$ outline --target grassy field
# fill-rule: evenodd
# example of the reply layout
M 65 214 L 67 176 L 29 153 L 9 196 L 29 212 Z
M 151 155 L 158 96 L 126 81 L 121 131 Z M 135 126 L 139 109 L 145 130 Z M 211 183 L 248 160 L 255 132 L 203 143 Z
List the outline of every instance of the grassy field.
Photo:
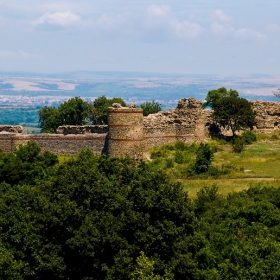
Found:
M 280 179 L 280 141 L 267 141 L 259 141 L 247 146 L 242 153 L 231 153 L 231 145 L 222 145 L 218 147 L 218 152 L 214 154 L 214 165 L 220 166 L 223 164 L 233 166 L 238 170 L 243 170 L 241 171 L 233 171 L 226 175 L 222 176 L 222 178 L 271 178 Z
M 186 154 L 182 151 L 183 163 L 180 164 L 176 163 L 176 156 L 177 150 L 167 146 L 151 151 L 160 156 L 153 160 L 155 166 L 166 171 L 170 176 L 182 183 L 185 190 L 188 191 L 190 197 L 195 197 L 198 190 L 206 186 L 210 187 L 214 185 L 218 187 L 220 193 L 225 195 L 231 192 L 241 191 L 252 186 L 269 186 L 280 187 L 280 140 L 276 137 L 258 137 L 263 139 L 246 146 L 244 150 L 240 153 L 233 153 L 231 144 L 225 143 L 218 143 L 217 148 L 212 164 L 220 169 L 224 166 L 231 171 L 226 174 L 220 174 L 216 176 L 193 177 L 189 178 L 185 175 L 185 171 L 195 158 L 195 154 L 190 152 Z M 210 146 L 212 140 L 209 140 Z
M 179 180 L 182 184 L 184 188 L 188 193 L 191 198 L 194 198 L 199 190 L 204 187 L 208 187 L 217 186 L 220 194 L 225 195 L 232 192 L 238 192 L 249 188 L 250 187 L 259 186 L 276 187 L 280 187 L 280 180 L 276 179 L 259 179 L 255 180 L 251 179 L 207 179 L 203 180 L 199 179 L 186 179 L 182 180 Z

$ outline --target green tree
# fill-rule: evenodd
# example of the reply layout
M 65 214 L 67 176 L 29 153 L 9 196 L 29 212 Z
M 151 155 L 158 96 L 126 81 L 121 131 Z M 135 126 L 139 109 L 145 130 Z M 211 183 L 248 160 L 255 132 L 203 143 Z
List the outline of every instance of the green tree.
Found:
M 92 111 L 92 106 L 89 102 L 85 101 L 79 97 L 74 97 L 63 103 L 58 107 L 60 122 L 61 123 L 67 125 L 83 125 L 89 120 L 91 109 Z
M 89 119 L 91 115 L 92 108 L 92 104 L 84 100 L 79 97 L 74 97 L 63 103 L 57 108 L 53 107 L 43 106 L 39 111 L 39 119 L 40 127 L 42 128 L 42 132 L 47 133 L 55 133 L 58 126 L 63 125 L 84 125 Z
M 167 272 L 166 271 L 166 275 L 163 277 L 154 274 L 154 266 L 155 262 L 146 257 L 143 251 L 142 252 L 141 250 L 140 255 L 136 260 L 137 264 L 135 271 L 132 273 L 131 278 L 133 280 L 169 280 L 173 279 L 173 275 Z
M 38 113 L 39 115 L 39 122 L 41 130 L 44 133 L 55 133 L 57 128 L 61 124 L 60 121 L 59 113 L 58 109 L 54 107 L 45 106 L 41 108 Z
M 153 114 L 158 112 L 162 110 L 162 109 L 161 105 L 157 102 L 153 100 L 153 101 L 149 102 L 151 101 L 146 101 L 146 102 L 140 105 L 140 108 L 144 109 L 143 110 L 143 115 L 146 116 L 150 114 Z
M 251 128 L 253 127 L 256 113 L 253 110 L 250 103 L 246 99 L 233 96 L 229 97 L 222 97 L 216 101 L 213 105 L 213 111 L 214 109 L 213 117 L 214 121 L 220 125 L 225 128 L 229 128 L 232 132 L 235 137 L 235 132 L 241 129 Z
M 21 145 L 13 152 L 7 153 L 9 154 L 0 153 L 0 182 L 4 182 L 8 183 L 12 185 L 21 184 L 30 184 L 34 185 L 39 180 L 48 177 L 52 174 L 52 169 L 54 165 L 58 163 L 57 155 L 51 153 L 48 151 L 41 153 L 41 149 L 39 145 L 34 141 L 30 141 L 25 145 Z
M 233 89 L 228 90 L 225 88 L 223 87 L 216 90 L 213 90 L 209 91 L 206 97 L 206 101 L 203 105 L 203 109 L 204 108 L 208 106 L 212 108 L 219 99 L 223 97 L 238 97 L 239 95 L 239 93 L 235 90 L 231 90 Z
M 131 279 L 131 274 L 136 271 L 136 260 L 139 256 L 141 251 L 153 262 L 154 266 L 152 273 L 155 277 L 174 274 L 174 279 L 184 279 L 192 274 L 195 265 L 191 260 L 187 250 L 187 242 L 186 237 L 192 234 L 194 229 L 193 225 L 194 219 L 191 202 L 179 183 L 172 182 L 162 172 L 153 172 L 144 162 L 137 163 L 130 159 L 108 158 L 104 156 L 98 157 L 88 150 L 84 150 L 74 159 L 60 165 L 55 171 L 55 176 L 42 178 L 33 185 L 29 184 L 11 185 L 0 183 L 0 230 L 3 241 L 3 246 L 8 249 L 15 262 L 23 265 L 18 268 L 25 279 Z M 146 267 L 150 271 L 149 262 Z
M 213 158 L 213 152 L 209 144 L 205 144 L 201 143 L 200 144 L 197 150 L 196 158 L 194 166 L 194 171 L 195 169 L 196 174 L 199 174 L 207 172 L 212 162 Z
M 122 98 L 116 97 L 115 97 L 111 99 L 106 98 L 103 94 L 103 96 L 96 98 L 93 103 L 93 106 L 91 114 L 91 119 L 93 123 L 94 124 L 99 125 L 108 124 L 108 116 L 107 118 L 108 107 L 111 107 L 113 103 L 119 103 L 123 106 L 126 106 L 126 104 Z

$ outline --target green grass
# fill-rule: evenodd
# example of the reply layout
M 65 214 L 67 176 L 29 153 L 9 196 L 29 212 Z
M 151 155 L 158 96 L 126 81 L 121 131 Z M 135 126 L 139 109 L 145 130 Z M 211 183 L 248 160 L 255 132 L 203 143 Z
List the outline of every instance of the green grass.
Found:
M 234 166 L 237 170 L 243 169 L 243 171 L 233 171 L 229 174 L 221 176 L 221 178 L 280 178 L 280 141 L 259 141 L 247 146 L 242 153 L 231 153 L 231 145 L 226 145 L 219 147 L 219 152 L 215 153 L 213 165 L 214 164 L 218 166 L 227 165 Z
M 195 179 L 193 180 L 186 179 L 182 180 L 178 180 L 182 183 L 184 190 L 188 192 L 189 197 L 195 198 L 197 193 L 201 188 L 206 187 L 211 187 L 214 185 L 218 187 L 218 192 L 223 195 L 227 195 L 229 193 L 233 192 L 237 192 L 248 189 L 249 187 L 258 186 L 264 186 L 271 187 L 271 186 L 279 188 L 280 186 L 280 180 L 276 179 L 271 180 L 267 180 L 259 179 L 261 180 L 239 179 L 204 179 L 206 180 Z
M 185 171 L 195 158 L 195 154 L 191 151 L 186 152 L 182 151 L 183 155 L 183 163 L 178 165 L 175 161 L 176 148 L 172 149 L 168 147 L 157 148 L 152 151 L 157 152 L 158 157 L 152 161 L 153 168 L 163 169 L 170 177 L 181 182 L 185 190 L 188 191 L 190 197 L 195 197 L 198 190 L 205 186 L 209 187 L 215 185 L 219 188 L 219 193 L 225 195 L 234 191 L 241 191 L 250 187 L 258 185 L 280 187 L 280 140 L 274 135 L 258 135 L 258 136 L 259 141 L 246 146 L 244 150 L 240 153 L 233 153 L 231 145 L 221 141 L 217 148 L 217 152 L 214 154 L 213 165 L 218 167 L 227 166 L 230 171 L 228 174 L 219 175 L 217 178 L 209 176 L 203 178 L 194 178 L 190 179 L 185 176 Z M 210 144 L 214 141 L 209 140 Z M 173 164 L 169 163 L 173 160 Z M 168 168 L 168 160 L 170 168 Z

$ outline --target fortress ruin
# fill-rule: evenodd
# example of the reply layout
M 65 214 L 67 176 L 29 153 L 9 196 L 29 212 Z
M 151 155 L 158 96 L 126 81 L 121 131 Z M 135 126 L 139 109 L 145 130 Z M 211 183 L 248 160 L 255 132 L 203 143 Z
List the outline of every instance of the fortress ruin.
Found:
M 129 107 L 122 107 L 116 104 L 108 109 L 108 114 L 109 124 L 101 126 L 60 126 L 57 130 L 57 134 L 22 134 L 22 126 L 0 126 L 0 147 L 4 152 L 8 152 L 12 151 L 21 144 L 25 144 L 32 140 L 37 142 L 41 147 L 43 151 L 48 150 L 59 155 L 77 155 L 82 148 L 88 148 L 98 155 L 103 154 L 110 156 L 129 156 L 137 158 L 141 158 L 144 150 L 165 144 L 171 144 L 177 141 L 182 141 L 188 143 L 204 141 L 209 134 L 209 127 L 212 122 L 211 116 L 212 110 L 202 110 L 202 101 L 198 101 L 193 98 L 183 98 L 178 103 L 177 107 L 171 110 L 163 111 L 143 117 L 143 111 L 135 106 L 135 104 Z M 252 107 L 256 112 L 255 125 L 254 130 L 258 132 L 271 133 L 280 130 L 280 102 L 251 101 Z

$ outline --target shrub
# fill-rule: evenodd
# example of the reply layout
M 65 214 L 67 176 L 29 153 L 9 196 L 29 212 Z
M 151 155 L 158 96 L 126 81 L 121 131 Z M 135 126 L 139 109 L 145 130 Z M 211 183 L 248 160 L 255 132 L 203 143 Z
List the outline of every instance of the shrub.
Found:
M 279 140 L 279 136 L 276 134 L 272 134 L 271 139 L 274 140 Z
M 241 153 L 243 151 L 245 142 L 243 138 L 238 136 L 237 136 L 233 138 L 232 143 L 233 151 L 236 153 Z
M 198 174 L 207 172 L 211 164 L 213 157 L 213 152 L 211 149 L 209 144 L 206 144 L 200 143 L 200 145 L 197 151 L 197 153 L 196 160 L 194 165 L 194 169 L 197 175 Z
M 187 146 L 183 141 L 177 141 L 174 146 L 177 150 L 182 151 L 188 150 L 187 149 L 188 147 Z
M 167 158 L 166 161 L 166 168 L 173 168 L 174 166 L 174 162 L 172 158 Z
M 247 131 L 243 132 L 241 136 L 243 139 L 246 145 L 247 144 L 251 144 L 256 141 L 257 141 L 257 138 L 255 133 L 251 131 Z
M 151 154 L 150 158 L 152 159 L 156 159 L 162 157 L 162 155 L 160 151 L 153 151 Z
M 175 161 L 177 164 L 181 164 L 184 163 L 184 156 L 182 151 L 176 151 L 175 156 Z

